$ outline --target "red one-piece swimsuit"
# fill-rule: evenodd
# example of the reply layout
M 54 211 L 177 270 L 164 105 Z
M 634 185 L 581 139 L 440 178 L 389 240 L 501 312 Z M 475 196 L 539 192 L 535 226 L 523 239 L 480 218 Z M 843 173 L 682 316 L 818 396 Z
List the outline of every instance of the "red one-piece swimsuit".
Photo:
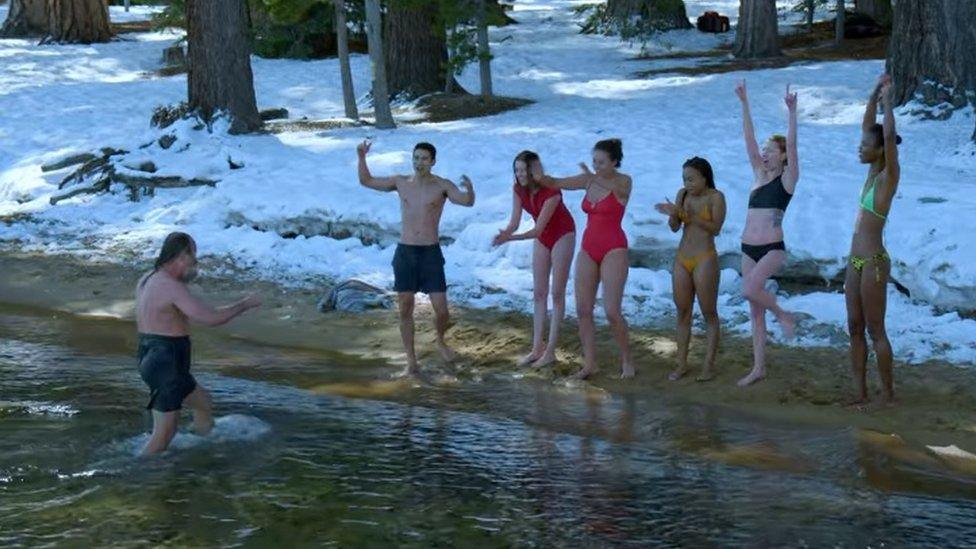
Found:
M 582 240 L 582 248 L 599 266 L 610 251 L 620 248 L 627 248 L 628 244 L 627 238 L 621 226 L 625 208 L 612 191 L 594 205 L 584 196 L 582 204 L 582 209 L 588 216 Z
M 562 200 L 562 194 L 560 190 L 547 187 L 539 187 L 534 195 L 525 187 L 517 183 L 514 186 L 514 192 L 519 196 L 523 208 L 537 221 L 545 202 L 553 196 L 560 196 L 560 201 L 555 211 L 549 220 L 541 234 L 537 238 L 543 246 L 551 250 L 554 245 L 566 234 L 575 232 L 575 222 Z

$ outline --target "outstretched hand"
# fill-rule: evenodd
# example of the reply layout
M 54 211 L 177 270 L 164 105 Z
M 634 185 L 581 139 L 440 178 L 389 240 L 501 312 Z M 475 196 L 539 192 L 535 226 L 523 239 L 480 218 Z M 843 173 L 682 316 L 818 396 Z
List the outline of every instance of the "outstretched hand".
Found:
M 501 229 L 495 237 L 493 238 L 492 245 L 496 247 L 510 240 L 512 232 L 505 229 Z
M 370 140 L 366 139 L 357 146 L 357 151 L 360 156 L 364 156 L 368 153 L 370 149 L 372 144 Z
M 790 84 L 787 84 L 786 90 L 786 94 L 784 99 L 789 111 L 793 113 L 796 109 L 797 103 L 797 92 L 790 93 Z
M 747 99 L 746 81 L 743 79 L 736 84 L 735 93 L 741 101 L 745 102 Z
M 470 179 L 466 175 L 462 175 L 460 181 L 460 185 L 464 188 L 466 192 L 470 192 L 473 188 L 473 185 Z

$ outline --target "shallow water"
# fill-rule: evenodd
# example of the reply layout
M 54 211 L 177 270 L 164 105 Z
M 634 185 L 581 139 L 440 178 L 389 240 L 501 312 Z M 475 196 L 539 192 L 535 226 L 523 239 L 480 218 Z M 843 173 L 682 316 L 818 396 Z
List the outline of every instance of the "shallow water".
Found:
M 135 338 L 130 324 L 0 307 L 0 546 L 202 545 L 469 546 L 743 545 L 754 546 L 961 546 L 976 540 L 976 481 L 917 448 L 876 433 L 762 422 L 727 409 L 674 402 L 656 394 L 627 398 L 504 375 L 448 387 L 417 387 L 381 381 L 387 370 L 306 352 L 259 347 L 214 336 L 200 338 L 195 351 L 197 379 L 212 391 L 219 417 L 214 434 L 204 438 L 181 432 L 171 451 L 158 459 L 134 458 L 151 421 L 141 408 L 148 397 L 132 358 Z M 338 387 L 384 400 L 335 396 L 326 391 Z

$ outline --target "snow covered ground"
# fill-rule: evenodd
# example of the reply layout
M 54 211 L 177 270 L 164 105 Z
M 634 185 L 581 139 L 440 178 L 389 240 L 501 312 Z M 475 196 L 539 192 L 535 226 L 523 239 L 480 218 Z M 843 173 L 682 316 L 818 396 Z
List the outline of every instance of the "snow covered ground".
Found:
M 118 257 L 130 251 L 149 261 L 164 234 L 177 228 L 194 234 L 204 254 L 224 257 L 265 277 L 297 281 L 352 277 L 392 286 L 391 258 L 399 219 L 397 198 L 358 186 L 354 146 L 366 136 L 375 140 L 370 160 L 374 173 L 408 173 L 410 152 L 416 141 L 432 141 L 438 148 L 437 172 L 456 181 L 463 172 L 474 180 L 479 199 L 474 209 L 446 206 L 441 233 L 455 240 L 445 250 L 452 300 L 474 306 L 531 309 L 531 243 L 521 242 L 493 250 L 489 240 L 508 219 L 512 157 L 522 149 L 538 150 L 550 174 L 572 174 L 598 139 L 614 136 L 624 139 L 624 169 L 636 182 L 624 224 L 633 245 L 644 250 L 663 250 L 651 268 L 632 268 L 624 307 L 634 323 L 671 326 L 670 259 L 677 240 L 651 205 L 679 189 L 682 161 L 696 154 L 708 158 L 715 168 L 717 185 L 727 196 L 730 214 L 716 245 L 729 261 L 737 254 L 751 176 L 742 141 L 739 105 L 732 91 L 736 79 L 748 78 L 759 138 L 786 130 L 783 93 L 788 82 L 799 92 L 801 181 L 784 223 L 791 262 L 813 265 L 827 278 L 843 268 L 866 168 L 857 162 L 860 120 L 867 94 L 884 66 L 882 61 L 811 63 L 772 70 L 698 76 L 664 74 L 642 80 L 632 77 L 638 71 L 675 65 L 674 60 L 632 61 L 633 46 L 605 37 L 578 35 L 569 0 L 519 0 L 512 15 L 522 24 L 492 30 L 495 93 L 534 99 L 535 105 L 496 116 L 435 124 L 404 125 L 393 131 L 358 128 L 241 137 L 194 131 L 185 123 L 162 131 L 149 128 L 152 107 L 185 98 L 185 76 L 154 77 L 162 49 L 179 36 L 166 32 L 136 34 L 106 45 L 40 47 L 22 39 L 0 41 L 0 216 L 30 214 L 28 220 L 0 227 L 0 239 L 33 249 Z M 887 231 L 895 278 L 912 290 L 912 301 L 890 288 L 889 331 L 899 359 L 916 362 L 939 357 L 959 363 L 976 363 L 976 323 L 946 309 L 971 308 L 976 296 L 976 262 L 965 252 L 976 227 L 976 196 L 954 188 L 976 177 L 976 151 L 968 141 L 973 129 L 972 112 L 960 112 L 944 123 L 898 116 L 903 178 Z M 43 174 L 39 166 L 67 155 L 108 146 L 134 150 L 127 163 L 151 156 L 161 174 L 219 179 L 217 187 L 165 190 L 134 204 L 122 193 L 75 198 L 51 207 L 48 200 L 67 171 Z M 336 60 L 306 61 L 253 59 L 259 107 L 286 107 L 293 117 L 325 118 L 342 116 L 342 101 Z M 826 292 L 782 296 L 786 307 L 812 315 L 801 327 L 801 344 L 845 343 L 844 296 Z M 747 307 L 738 296 L 738 274 L 724 270 L 720 311 L 732 330 L 748 330 Z M 731 38 L 682 31 L 663 34 L 650 48 L 700 49 Z M 376 236 L 380 244 L 364 245 L 359 238 L 280 237 L 286 231 L 325 232 L 330 225 Z M 733 1 L 687 2 L 690 17 L 716 7 L 734 18 Z M 353 74 L 359 95 L 368 88 L 368 59 L 354 55 Z M 165 152 L 156 145 L 138 149 L 166 132 L 177 135 L 177 144 Z M 565 193 L 567 202 L 582 229 L 581 194 Z M 463 74 L 462 85 L 477 90 L 477 68 Z M 227 157 L 245 168 L 230 171 Z

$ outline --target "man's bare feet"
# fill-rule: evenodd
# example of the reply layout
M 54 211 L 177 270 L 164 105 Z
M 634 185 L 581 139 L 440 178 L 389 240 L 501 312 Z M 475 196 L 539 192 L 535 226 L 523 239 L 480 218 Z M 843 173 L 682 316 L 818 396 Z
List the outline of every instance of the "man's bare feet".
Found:
M 698 376 L 695 377 L 695 381 L 703 383 L 704 382 L 708 382 L 714 379 L 714 375 L 709 367 L 705 367 Z
M 782 327 L 784 338 L 787 340 L 793 340 L 795 337 L 795 329 L 796 319 L 794 314 L 789 312 L 784 311 L 782 315 L 778 319 Z
M 751 385 L 766 378 L 766 374 L 765 370 L 759 371 L 753 370 L 747 375 L 739 380 L 736 384 L 740 387 L 746 387 Z
M 634 378 L 636 374 L 636 370 L 632 364 L 622 364 L 622 370 L 620 375 L 620 379 L 629 379 Z
M 408 364 L 404 369 L 397 373 L 393 375 L 393 379 L 410 378 L 416 378 L 420 375 L 420 371 L 419 367 L 415 364 Z
M 585 367 L 572 376 L 571 375 L 572 379 L 585 380 L 591 377 L 596 374 L 598 370 L 595 368 L 589 369 Z
M 682 378 L 689 373 L 689 369 L 686 367 L 679 367 L 669 373 L 668 378 L 669 381 L 676 381 Z
M 515 364 L 519 367 L 523 367 L 535 362 L 542 356 L 542 353 L 534 350 L 528 354 L 521 357 L 519 359 Z
M 446 362 L 450 363 L 454 361 L 457 357 L 456 352 L 452 349 L 443 341 L 438 341 L 437 344 L 440 353 L 442 357 Z
M 532 363 L 532 368 L 541 368 L 549 365 L 557 361 L 554 353 L 546 353 Z

